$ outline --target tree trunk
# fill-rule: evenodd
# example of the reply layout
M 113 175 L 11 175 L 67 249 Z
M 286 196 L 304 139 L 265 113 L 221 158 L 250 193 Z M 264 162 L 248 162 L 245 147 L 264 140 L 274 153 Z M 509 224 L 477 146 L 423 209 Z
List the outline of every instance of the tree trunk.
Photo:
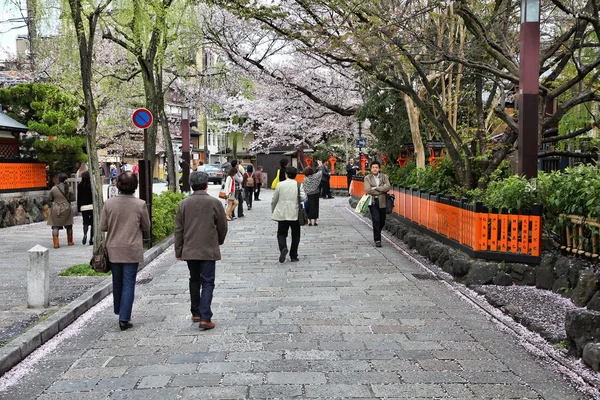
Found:
M 146 130 L 147 136 L 146 145 L 144 149 L 144 159 L 150 161 L 150 170 L 146 172 L 150 174 L 149 182 L 153 183 L 153 175 L 156 150 L 157 128 L 157 124 L 158 116 L 162 115 L 157 103 L 155 93 L 156 92 L 155 87 L 156 87 L 154 77 L 152 73 L 152 64 L 142 66 L 142 62 L 140 59 L 140 64 L 142 67 L 142 73 L 143 75 L 146 104 L 147 109 L 151 112 L 155 120 L 153 124 Z M 177 176 L 175 180 L 177 182 Z
M 29 46 L 29 53 L 30 65 L 31 71 L 35 72 L 36 64 L 37 38 L 37 9 L 38 5 L 36 0 L 26 0 L 27 12 L 27 22 Z
M 94 252 L 103 240 L 103 235 L 100 231 L 100 219 L 103 206 L 102 191 L 102 184 L 99 171 L 96 143 L 97 121 L 97 111 L 95 106 L 92 88 L 92 77 L 93 47 L 96 25 L 101 9 L 96 9 L 94 13 L 87 17 L 88 23 L 88 36 L 86 36 L 86 31 L 83 22 L 83 8 L 79 0 L 69 0 L 72 21 L 74 23 L 77 37 L 80 59 L 80 65 L 82 84 L 82 89 L 84 94 L 85 112 L 84 128 L 86 132 L 86 146 L 90 171 L 90 177 L 92 186 L 93 206 L 94 206 L 92 235 L 94 239 Z
M 412 139 L 414 147 L 414 151 L 417 168 L 425 168 L 425 152 L 421 136 L 419 123 L 420 115 L 419 109 L 415 105 L 412 99 L 407 95 L 403 94 L 402 97 L 406 105 L 411 132 Z

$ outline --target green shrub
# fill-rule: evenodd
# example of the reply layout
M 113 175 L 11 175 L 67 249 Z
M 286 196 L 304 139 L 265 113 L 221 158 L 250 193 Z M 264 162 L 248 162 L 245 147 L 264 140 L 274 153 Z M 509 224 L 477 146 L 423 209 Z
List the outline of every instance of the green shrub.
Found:
M 401 186 L 407 187 L 412 186 L 416 184 L 416 177 L 415 172 L 416 168 L 416 164 L 413 160 L 409 160 L 404 167 L 400 167 L 395 164 L 388 164 L 382 167 L 382 171 L 389 176 L 391 183 Z M 369 173 L 366 169 L 365 173 L 368 174 Z
M 91 268 L 90 263 L 86 264 L 80 264 L 74 265 L 66 269 L 66 270 L 59 274 L 61 276 L 107 276 L 111 275 L 111 272 L 103 273 L 97 272 Z
M 484 203 L 489 207 L 512 209 L 518 209 L 526 208 L 530 209 L 534 204 L 538 202 L 535 182 L 532 182 L 521 176 L 514 175 L 500 181 L 490 182 L 486 191 Z
M 178 208 L 179 202 L 185 198 L 185 194 L 166 191 L 159 195 L 153 194 L 152 215 L 152 230 L 153 242 L 156 243 L 172 234 L 174 230 L 174 224 L 176 213 Z
M 427 165 L 424 169 L 417 169 L 415 163 L 412 159 L 403 167 L 399 167 L 395 165 L 387 165 L 384 169 L 384 173 L 388 174 L 392 183 L 400 186 L 417 188 L 423 191 L 430 191 L 436 193 L 449 193 L 453 188 L 457 186 L 457 182 L 453 165 L 448 160 L 443 160 L 436 166 Z

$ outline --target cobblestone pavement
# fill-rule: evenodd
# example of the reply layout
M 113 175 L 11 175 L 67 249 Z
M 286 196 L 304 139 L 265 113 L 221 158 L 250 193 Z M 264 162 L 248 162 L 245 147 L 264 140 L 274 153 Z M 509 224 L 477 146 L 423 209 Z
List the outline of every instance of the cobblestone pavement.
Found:
M 222 261 L 217 264 L 217 283 L 213 305 L 215 330 L 201 332 L 190 320 L 187 264 L 175 261 L 172 247 L 140 273 L 134 308 L 132 329 L 120 332 L 112 308 L 112 298 L 106 298 L 0 380 L 0 399 L 86 400 L 97 399 L 244 399 L 248 398 L 471 399 L 591 399 L 573 389 L 561 375 L 542 365 L 518 343 L 520 339 L 503 332 L 489 318 L 440 281 L 423 279 L 423 271 L 385 242 L 383 248 L 372 248 L 370 228 L 347 210 L 347 198 L 322 199 L 319 226 L 302 228 L 300 262 L 279 264 L 275 236 L 276 224 L 270 220 L 270 191 L 266 191 L 245 217 L 231 222 Z M 218 187 L 210 187 L 215 195 Z

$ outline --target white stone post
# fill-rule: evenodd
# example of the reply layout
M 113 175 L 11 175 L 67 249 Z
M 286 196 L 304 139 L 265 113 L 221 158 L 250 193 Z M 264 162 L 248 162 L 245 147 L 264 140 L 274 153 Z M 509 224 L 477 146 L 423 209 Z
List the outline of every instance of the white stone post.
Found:
M 40 245 L 37 245 L 28 251 L 29 255 L 29 267 L 27 275 L 28 307 L 31 308 L 49 307 L 49 250 Z

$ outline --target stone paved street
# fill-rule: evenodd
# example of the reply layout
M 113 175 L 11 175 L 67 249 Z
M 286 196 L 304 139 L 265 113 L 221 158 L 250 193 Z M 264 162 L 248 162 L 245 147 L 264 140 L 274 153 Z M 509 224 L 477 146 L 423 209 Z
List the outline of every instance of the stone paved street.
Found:
M 270 220 L 270 191 L 265 191 L 245 217 L 231 222 L 222 261 L 217 264 L 217 284 L 213 306 L 215 330 L 202 332 L 190 321 L 187 264 L 175 260 L 172 247 L 140 273 L 132 321 L 135 327 L 122 333 L 118 328 L 116 316 L 112 313 L 112 298 L 106 298 L 53 340 L 31 355 L 23 364 L 0 379 L 0 398 L 15 400 L 169 399 L 326 398 L 393 399 L 544 399 L 569 400 L 593 398 L 573 390 L 564 377 L 539 363 L 519 343 L 519 339 L 499 330 L 498 325 L 440 280 L 421 279 L 425 271 L 385 242 L 382 248 L 371 247 L 371 228 L 349 210 L 346 196 L 322 201 L 319 227 L 303 227 L 299 262 L 279 264 L 275 236 L 276 224 Z M 211 185 L 210 192 L 215 195 L 218 188 Z

